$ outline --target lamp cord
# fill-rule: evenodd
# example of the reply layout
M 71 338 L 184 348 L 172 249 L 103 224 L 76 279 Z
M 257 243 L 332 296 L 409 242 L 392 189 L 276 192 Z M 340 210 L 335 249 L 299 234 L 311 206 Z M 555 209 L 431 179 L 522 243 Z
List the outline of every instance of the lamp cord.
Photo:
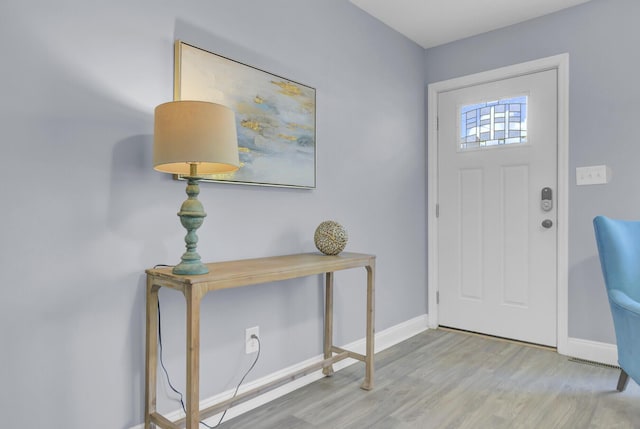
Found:
M 168 384 L 171 390 L 179 396 L 179 401 L 186 416 L 187 413 L 182 393 L 174 387 L 170 380 L 169 374 L 163 362 L 163 352 L 161 322 L 161 316 L 160 303 L 158 298 L 158 304 L 157 308 L 158 314 L 158 334 L 159 356 L 159 361 L 166 378 Z M 236 387 L 231 399 L 235 398 L 240 387 L 248 375 L 254 368 L 259 359 L 261 351 L 261 343 L 259 338 L 255 334 L 250 337 L 255 339 L 258 343 L 258 351 L 255 359 L 250 367 L 245 373 Z M 222 422 L 227 412 L 231 405 L 228 405 L 225 409 L 218 422 L 215 426 L 209 426 L 201 420 L 199 423 L 209 429 L 218 428 Z M 157 267 L 162 265 L 158 265 Z

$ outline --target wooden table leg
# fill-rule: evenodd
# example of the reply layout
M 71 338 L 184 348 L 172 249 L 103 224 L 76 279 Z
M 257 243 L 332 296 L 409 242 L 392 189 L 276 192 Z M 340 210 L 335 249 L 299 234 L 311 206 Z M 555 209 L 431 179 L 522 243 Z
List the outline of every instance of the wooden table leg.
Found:
M 157 378 L 158 338 L 158 292 L 159 288 L 154 286 L 151 278 L 147 277 L 146 294 L 146 341 L 145 364 L 145 429 L 151 429 L 150 415 L 156 412 Z
M 367 273 L 367 279 L 366 330 L 365 376 L 365 380 L 361 386 L 362 389 L 367 390 L 373 390 L 374 356 L 374 341 L 375 329 L 374 324 L 375 318 L 374 319 L 375 278 L 375 265 L 373 264 L 366 267 Z
M 324 359 L 332 358 L 333 334 L 333 284 L 334 272 L 327 272 L 325 275 L 325 306 L 324 329 Z M 334 374 L 333 365 L 323 368 L 323 374 L 326 376 L 331 376 Z
M 191 287 L 187 287 L 184 292 L 186 300 L 187 309 L 186 320 L 187 325 L 186 340 L 186 384 L 187 388 L 186 393 L 186 429 L 199 429 L 199 371 L 200 349 L 200 307 L 202 295 L 200 291 Z

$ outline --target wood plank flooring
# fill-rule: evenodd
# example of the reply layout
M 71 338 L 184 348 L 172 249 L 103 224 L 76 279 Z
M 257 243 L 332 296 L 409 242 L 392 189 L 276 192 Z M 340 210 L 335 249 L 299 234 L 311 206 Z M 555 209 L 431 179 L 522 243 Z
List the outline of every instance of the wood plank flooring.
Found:
M 631 380 L 626 391 L 621 393 L 615 391 L 619 370 L 574 362 L 554 351 L 462 333 L 442 330 L 429 330 L 376 355 L 375 389 L 369 392 L 358 389 L 364 373 L 364 364 L 358 363 L 248 413 L 222 424 L 219 428 L 250 429 L 439 429 L 443 428 L 506 429 L 526 428 L 537 429 L 566 428 L 640 429 L 640 387 Z

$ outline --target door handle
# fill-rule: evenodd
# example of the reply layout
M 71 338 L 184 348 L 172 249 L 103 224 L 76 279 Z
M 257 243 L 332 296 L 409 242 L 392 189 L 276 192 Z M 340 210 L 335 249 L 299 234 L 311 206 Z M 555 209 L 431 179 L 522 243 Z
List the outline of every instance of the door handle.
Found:
M 547 229 L 552 227 L 553 223 L 550 219 L 545 219 L 546 220 L 543 220 L 542 225 L 544 228 L 548 228 Z

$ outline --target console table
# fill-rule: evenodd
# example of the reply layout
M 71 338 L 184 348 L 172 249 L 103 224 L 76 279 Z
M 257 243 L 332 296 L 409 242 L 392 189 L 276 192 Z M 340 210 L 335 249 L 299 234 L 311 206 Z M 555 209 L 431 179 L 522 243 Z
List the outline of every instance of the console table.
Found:
M 198 429 L 200 420 L 209 417 L 257 396 L 276 387 L 320 369 L 328 376 L 333 374 L 332 364 L 346 358 L 352 358 L 365 362 L 365 377 L 361 388 L 367 390 L 373 389 L 374 353 L 374 297 L 375 255 L 344 252 L 334 257 L 316 253 L 300 254 L 214 263 L 207 264 L 210 273 L 202 275 L 174 275 L 169 268 L 147 269 L 146 322 L 146 348 L 145 429 L 151 429 L 153 425 L 165 429 L 177 429 L 183 427 L 190 429 Z M 199 411 L 200 306 L 202 298 L 210 291 L 246 286 L 325 273 L 324 360 L 266 385 L 238 395 L 234 398 Z M 186 391 L 185 395 L 186 417 L 172 422 L 156 411 L 158 351 L 158 292 L 161 287 L 166 287 L 182 292 L 186 300 Z M 334 271 L 364 267 L 367 273 L 366 314 L 366 351 L 364 355 L 333 346 L 333 285 Z

